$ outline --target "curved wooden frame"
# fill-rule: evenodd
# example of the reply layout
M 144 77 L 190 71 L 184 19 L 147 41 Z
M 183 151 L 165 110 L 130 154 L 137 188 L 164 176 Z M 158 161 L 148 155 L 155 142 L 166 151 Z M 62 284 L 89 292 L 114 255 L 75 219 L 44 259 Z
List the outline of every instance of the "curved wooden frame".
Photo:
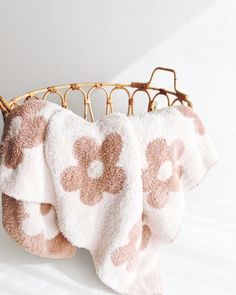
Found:
M 60 99 L 62 108 L 68 108 L 68 99 L 69 93 L 75 90 L 79 91 L 82 93 L 84 100 L 84 119 L 88 120 L 88 113 L 89 111 L 91 121 L 94 122 L 94 116 L 91 101 L 91 94 L 97 90 L 95 89 L 102 89 L 106 96 L 106 114 L 114 111 L 112 96 L 115 91 L 119 90 L 126 91 L 128 98 L 128 104 L 127 115 L 134 115 L 134 95 L 138 92 L 144 92 L 148 97 L 148 104 L 147 111 L 153 111 L 156 107 L 156 98 L 160 95 L 166 96 L 168 106 L 171 106 L 177 102 L 185 103 L 192 108 L 192 104 L 185 93 L 178 91 L 176 85 L 176 74 L 174 70 L 168 68 L 158 67 L 154 69 L 148 82 L 132 82 L 128 84 L 116 83 L 108 83 L 104 82 L 98 83 L 76 83 L 54 86 L 49 87 L 32 91 L 16 97 L 8 101 L 0 96 L 0 108 L 4 117 L 19 104 L 20 101 L 24 101 L 32 98 L 45 100 L 53 93 L 58 95 Z M 174 77 L 174 91 L 169 90 L 152 86 L 152 82 L 154 75 L 158 71 L 166 71 L 172 73 Z M 174 101 L 170 101 L 169 95 L 174 96 Z M 153 96 L 151 96 L 151 92 L 155 92 Z M 83 88 L 89 88 L 87 91 Z

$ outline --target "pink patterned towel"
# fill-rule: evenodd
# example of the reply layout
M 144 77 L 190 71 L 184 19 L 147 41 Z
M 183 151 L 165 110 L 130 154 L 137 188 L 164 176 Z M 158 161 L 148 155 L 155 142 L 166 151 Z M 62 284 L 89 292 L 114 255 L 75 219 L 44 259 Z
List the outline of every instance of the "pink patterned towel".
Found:
M 34 254 L 44 257 L 57 258 L 65 258 L 74 256 L 78 246 L 88 249 L 92 256 L 97 274 L 101 281 L 120 294 L 145 295 L 163 294 L 159 271 L 158 253 L 160 244 L 172 242 L 178 234 L 184 213 L 184 191 L 193 188 L 202 180 L 208 170 L 217 160 L 216 152 L 199 117 L 189 108 L 185 106 L 167 107 L 150 113 L 129 117 L 120 113 L 112 113 L 93 123 L 86 121 L 72 112 L 53 103 L 36 100 L 29 100 L 11 112 L 6 120 L 1 147 L 0 184 L 2 193 L 3 211 L 3 224 L 6 231 L 20 246 Z

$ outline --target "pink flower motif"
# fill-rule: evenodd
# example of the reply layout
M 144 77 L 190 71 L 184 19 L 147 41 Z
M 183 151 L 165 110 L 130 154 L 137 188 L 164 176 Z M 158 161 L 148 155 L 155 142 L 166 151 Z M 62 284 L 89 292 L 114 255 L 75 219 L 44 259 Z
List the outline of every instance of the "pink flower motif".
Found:
M 40 144 L 44 139 L 44 135 L 45 131 L 46 123 L 45 119 L 41 116 L 36 116 L 37 112 L 39 112 L 45 105 L 45 101 L 29 101 L 31 102 L 26 102 L 10 112 L 7 118 L 4 126 L 4 130 L 2 139 L 2 143 L 0 149 L 0 155 L 3 156 L 3 162 L 6 167 L 16 169 L 23 159 L 23 152 L 25 148 L 31 148 Z
M 204 126 L 202 122 L 198 116 L 194 112 L 191 107 L 181 105 L 177 107 L 177 109 L 182 115 L 191 119 L 193 119 L 194 123 L 194 125 L 196 133 L 201 134 L 199 135 L 204 135 L 206 131 Z
M 147 169 L 143 171 L 142 177 L 143 183 L 143 188 L 144 192 L 148 192 L 147 200 L 150 205 L 154 208 L 163 208 L 168 201 L 169 193 L 178 191 L 179 187 L 179 179 L 182 174 L 183 170 L 182 166 L 177 164 L 177 160 L 181 157 L 184 149 L 184 143 L 180 140 L 176 140 L 169 146 L 164 138 L 158 138 L 149 143 L 146 150 L 146 156 L 148 164 Z
M 65 191 L 70 192 L 80 190 L 80 197 L 83 203 L 89 205 L 93 205 L 102 200 L 104 191 L 113 194 L 119 193 L 122 189 L 126 178 L 124 170 L 120 167 L 116 167 L 122 148 L 122 140 L 120 135 L 116 133 L 110 133 L 100 146 L 93 138 L 84 136 L 77 139 L 74 145 L 74 155 L 78 161 L 78 165 L 67 168 L 63 171 L 61 178 L 61 183 Z
M 136 267 L 138 263 L 140 252 L 146 248 L 151 238 L 151 231 L 148 225 L 143 225 L 143 223 L 141 219 L 140 221 L 133 226 L 130 231 L 128 237 L 128 241 L 127 245 L 120 247 L 114 251 L 112 252 L 111 256 L 112 262 L 115 266 L 119 266 L 125 263 L 126 263 L 126 270 L 130 272 L 135 270 Z
M 13 239 L 24 249 L 38 256 L 57 259 L 73 257 L 75 255 L 77 248 L 68 241 L 59 230 L 55 208 L 50 204 L 45 203 L 27 202 L 21 201 L 4 194 L 2 194 L 2 219 L 4 228 Z

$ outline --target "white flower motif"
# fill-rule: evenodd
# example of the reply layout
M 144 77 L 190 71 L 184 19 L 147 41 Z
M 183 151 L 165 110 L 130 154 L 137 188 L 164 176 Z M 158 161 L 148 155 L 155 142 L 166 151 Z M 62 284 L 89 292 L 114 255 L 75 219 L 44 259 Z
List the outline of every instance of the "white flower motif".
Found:
M 26 235 L 33 236 L 35 236 L 41 234 L 48 240 L 55 238 L 59 233 L 59 229 L 57 223 L 56 213 L 54 208 L 51 206 L 49 210 L 46 214 L 42 214 L 41 209 L 41 204 L 35 203 L 24 203 L 24 208 L 28 216 L 23 220 L 22 225 L 22 229 Z

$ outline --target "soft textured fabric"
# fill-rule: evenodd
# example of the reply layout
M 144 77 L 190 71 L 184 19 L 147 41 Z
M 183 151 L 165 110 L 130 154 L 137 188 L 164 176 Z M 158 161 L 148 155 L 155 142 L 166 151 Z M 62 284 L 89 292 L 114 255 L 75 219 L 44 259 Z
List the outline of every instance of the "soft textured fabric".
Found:
M 159 271 L 158 251 L 160 244 L 173 242 L 180 229 L 184 211 L 184 192 L 200 183 L 208 170 L 217 160 L 216 152 L 201 120 L 193 110 L 185 106 L 168 107 L 141 115 L 128 117 L 120 113 L 112 113 L 93 123 L 88 122 L 70 111 L 50 102 L 31 100 L 13 110 L 7 118 L 2 139 L 1 154 L 0 182 L 3 202 L 3 224 L 6 230 L 19 245 L 30 252 L 43 257 L 58 258 L 72 257 L 78 247 L 87 248 L 91 253 L 98 276 L 105 284 L 120 294 L 141 295 L 163 294 Z

